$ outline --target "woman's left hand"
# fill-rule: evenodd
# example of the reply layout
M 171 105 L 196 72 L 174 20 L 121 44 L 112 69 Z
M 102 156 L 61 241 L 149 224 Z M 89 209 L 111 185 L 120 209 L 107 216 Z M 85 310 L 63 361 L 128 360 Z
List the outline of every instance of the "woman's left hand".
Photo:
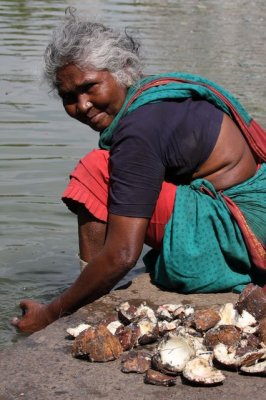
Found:
M 24 300 L 20 302 L 20 307 L 22 310 L 22 318 L 15 317 L 11 320 L 11 324 L 17 328 L 21 331 L 27 333 L 32 333 L 40 330 L 44 328 L 48 325 L 53 321 L 50 316 L 46 305 L 41 304 L 31 300 Z

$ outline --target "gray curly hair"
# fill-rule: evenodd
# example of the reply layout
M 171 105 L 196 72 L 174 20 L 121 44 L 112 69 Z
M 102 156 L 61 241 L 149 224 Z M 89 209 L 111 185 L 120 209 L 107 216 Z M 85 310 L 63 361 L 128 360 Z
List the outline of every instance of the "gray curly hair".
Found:
M 142 64 L 139 54 L 139 43 L 125 32 L 123 34 L 99 23 L 92 22 L 76 14 L 75 10 L 67 8 L 65 20 L 53 32 L 52 38 L 45 51 L 44 56 L 44 78 L 54 91 L 57 87 L 57 82 L 56 77 L 58 69 L 72 63 L 79 67 L 82 71 L 88 68 L 98 70 L 108 70 L 117 80 L 122 86 L 129 87 L 142 77 Z

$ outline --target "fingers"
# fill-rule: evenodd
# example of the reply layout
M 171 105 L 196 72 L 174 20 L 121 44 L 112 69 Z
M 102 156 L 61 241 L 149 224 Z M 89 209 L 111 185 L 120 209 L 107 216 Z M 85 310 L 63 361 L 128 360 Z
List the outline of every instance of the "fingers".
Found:
M 11 322 L 10 320 L 11 325 L 18 328 L 19 327 L 20 319 L 17 317 L 13 317 L 15 318 L 12 318 Z
M 23 318 L 24 317 L 31 306 L 33 302 L 30 300 L 22 300 L 19 305 L 22 311 L 22 318 L 15 317 L 11 319 L 10 324 L 11 322 L 11 325 L 19 329 L 20 329 L 21 322 Z
M 14 317 L 10 322 L 11 324 L 22 332 L 27 333 L 32 333 L 37 331 L 43 328 L 49 324 L 45 310 L 45 308 L 43 305 L 32 300 L 22 300 L 20 303 L 20 307 L 22 311 L 22 317 Z
M 10 321 L 11 325 L 18 329 L 20 331 L 26 333 L 32 333 L 32 331 L 29 327 L 28 329 L 28 316 L 20 318 L 16 317 L 15 317 Z

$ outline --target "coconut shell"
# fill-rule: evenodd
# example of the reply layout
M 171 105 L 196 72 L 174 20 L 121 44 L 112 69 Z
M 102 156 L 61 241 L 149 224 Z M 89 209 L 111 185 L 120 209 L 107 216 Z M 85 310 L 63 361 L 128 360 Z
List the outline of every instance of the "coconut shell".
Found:
M 225 377 L 220 370 L 213 367 L 207 359 L 201 357 L 197 357 L 187 362 L 185 367 L 182 373 L 184 378 L 188 380 L 197 384 L 206 385 L 215 385 L 224 381 Z
M 130 351 L 123 359 L 121 362 L 122 364 L 121 371 L 125 373 L 137 373 L 142 374 L 146 372 L 151 366 L 151 359 L 149 355 L 143 352 Z
M 176 378 L 171 376 L 166 375 L 158 371 L 155 371 L 151 369 L 149 369 L 146 373 L 146 374 L 144 378 L 144 382 L 150 384 L 161 386 L 172 386 L 176 384 Z
M 130 324 L 130 325 L 123 327 L 118 328 L 115 334 L 115 335 L 119 341 L 122 347 L 123 351 L 125 351 L 129 350 L 138 345 L 138 339 L 140 335 L 140 329 L 137 325 Z
M 215 346 L 220 343 L 222 343 L 228 346 L 230 346 L 234 345 L 239 342 L 241 336 L 241 332 L 240 329 L 232 325 L 221 325 L 217 328 L 213 328 L 206 332 L 203 343 L 207 348 L 211 349 Z
M 193 319 L 193 326 L 194 324 L 196 330 L 199 331 L 203 332 L 208 330 L 212 328 L 220 321 L 220 317 L 218 312 L 213 309 L 205 309 L 203 310 L 199 310 L 194 312 Z
M 131 305 L 127 302 L 125 302 L 121 304 L 118 309 L 118 318 L 123 324 L 127 325 L 129 324 L 138 318 L 138 309 L 136 306 L 132 305 Z
M 262 320 L 261 318 L 258 328 L 258 336 L 260 341 L 266 345 L 266 318 L 265 316 Z
M 72 347 L 72 355 L 75 357 L 79 357 L 86 358 L 91 361 L 100 362 L 104 362 L 113 360 L 118 358 L 122 354 L 123 350 L 121 345 L 118 339 L 113 335 L 109 331 L 105 326 L 101 325 L 94 328 L 93 327 L 89 328 L 81 333 L 75 340 Z
M 253 284 L 248 284 L 240 295 L 235 307 L 240 314 L 244 310 L 248 311 L 252 315 L 256 318 L 257 322 L 265 317 L 266 317 L 266 293 L 262 288 L 258 286 Z

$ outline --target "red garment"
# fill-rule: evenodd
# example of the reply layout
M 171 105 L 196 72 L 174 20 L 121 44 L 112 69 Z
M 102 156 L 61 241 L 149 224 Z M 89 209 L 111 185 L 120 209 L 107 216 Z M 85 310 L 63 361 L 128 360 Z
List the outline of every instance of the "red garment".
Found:
M 77 213 L 77 203 L 82 203 L 93 216 L 102 221 L 107 222 L 108 214 L 108 204 L 109 172 L 109 151 L 97 149 L 91 152 L 82 158 L 70 176 L 70 181 L 62 196 L 62 200 L 72 212 Z M 164 233 L 164 229 L 173 211 L 176 190 L 177 188 L 175 184 L 163 182 L 162 188 L 159 195 L 155 208 L 146 233 L 145 243 L 155 249 L 160 249 Z

